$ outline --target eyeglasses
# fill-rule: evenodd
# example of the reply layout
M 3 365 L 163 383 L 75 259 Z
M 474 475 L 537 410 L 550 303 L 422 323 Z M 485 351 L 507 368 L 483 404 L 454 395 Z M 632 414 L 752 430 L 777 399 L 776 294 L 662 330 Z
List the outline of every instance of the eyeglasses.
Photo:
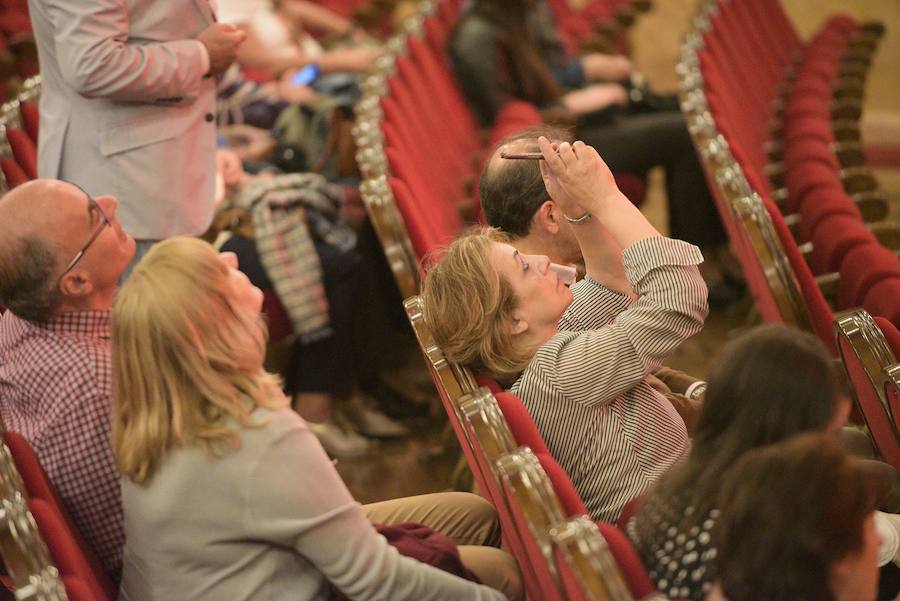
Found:
M 68 264 L 60 276 L 60 278 L 66 274 L 74 268 L 84 255 L 86 251 L 102 232 L 104 228 L 110 226 L 110 220 L 101 207 L 91 195 L 85 192 L 88 199 L 89 212 L 93 215 L 95 213 L 99 215 L 101 221 L 92 234 Z

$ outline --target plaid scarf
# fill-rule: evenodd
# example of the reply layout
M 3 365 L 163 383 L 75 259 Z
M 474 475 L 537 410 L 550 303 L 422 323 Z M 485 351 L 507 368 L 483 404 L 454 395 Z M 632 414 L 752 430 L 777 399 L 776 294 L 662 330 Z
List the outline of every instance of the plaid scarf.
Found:
M 355 247 L 356 241 L 355 233 L 339 214 L 344 197 L 339 188 L 317 174 L 300 173 L 281 175 L 266 179 L 257 179 L 245 186 L 235 200 L 237 206 L 249 208 L 252 216 L 256 245 L 262 264 L 291 320 L 295 332 L 305 344 L 325 338 L 332 334 L 328 310 L 328 303 L 322 276 L 322 267 L 313 242 L 313 236 L 341 250 L 349 250 Z

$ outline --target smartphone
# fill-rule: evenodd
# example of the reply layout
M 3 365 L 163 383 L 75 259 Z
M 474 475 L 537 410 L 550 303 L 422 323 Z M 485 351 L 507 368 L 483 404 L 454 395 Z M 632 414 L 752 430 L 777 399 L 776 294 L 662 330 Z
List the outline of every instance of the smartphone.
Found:
M 504 159 L 538 160 L 544 159 L 541 152 L 523 152 L 519 153 L 502 151 L 501 150 L 500 157 Z
M 305 66 L 298 70 L 290 79 L 291 84 L 299 86 L 307 86 L 316 81 L 320 73 L 319 65 L 312 63 Z

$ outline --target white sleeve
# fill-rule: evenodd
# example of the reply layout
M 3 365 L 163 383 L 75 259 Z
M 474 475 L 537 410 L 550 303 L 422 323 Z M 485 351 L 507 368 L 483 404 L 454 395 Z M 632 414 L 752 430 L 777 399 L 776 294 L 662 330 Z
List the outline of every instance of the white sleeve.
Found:
M 434 601 L 461 599 L 476 601 L 504 601 L 504 594 L 487 587 L 473 583 L 401 555 L 374 528 L 350 494 L 313 434 L 305 427 L 299 425 L 281 435 L 265 452 L 252 473 L 248 511 L 253 532 L 263 539 L 278 545 L 290 546 L 309 561 L 334 585 L 353 600 Z
M 881 567 L 892 561 L 896 562 L 900 561 L 900 531 L 900 516 L 894 515 L 888 515 L 880 511 L 875 511 L 875 527 L 882 541 L 879 549 L 878 566 Z
M 46 0 L 54 31 L 54 41 L 62 75 L 79 94 L 88 97 L 104 97 L 122 101 L 180 103 L 189 102 L 200 93 L 202 80 L 208 70 L 209 58 L 203 43 L 195 39 L 187 39 L 164 42 L 136 41 L 129 36 L 129 19 L 125 0 Z

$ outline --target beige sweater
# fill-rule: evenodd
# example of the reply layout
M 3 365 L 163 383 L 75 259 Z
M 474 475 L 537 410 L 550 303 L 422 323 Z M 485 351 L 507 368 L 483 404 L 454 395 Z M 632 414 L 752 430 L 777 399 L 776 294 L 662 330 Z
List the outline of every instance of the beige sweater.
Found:
M 504 595 L 402 556 L 376 532 L 350 494 L 318 442 L 300 418 L 288 409 L 274 411 L 258 408 L 252 418 L 266 426 L 241 430 L 241 450 L 213 460 L 197 449 L 178 449 L 168 453 L 160 470 L 146 487 L 122 480 L 126 536 L 121 601 L 163 601 L 326 600 L 329 580 L 354 600 L 429 601 L 503 601 Z

